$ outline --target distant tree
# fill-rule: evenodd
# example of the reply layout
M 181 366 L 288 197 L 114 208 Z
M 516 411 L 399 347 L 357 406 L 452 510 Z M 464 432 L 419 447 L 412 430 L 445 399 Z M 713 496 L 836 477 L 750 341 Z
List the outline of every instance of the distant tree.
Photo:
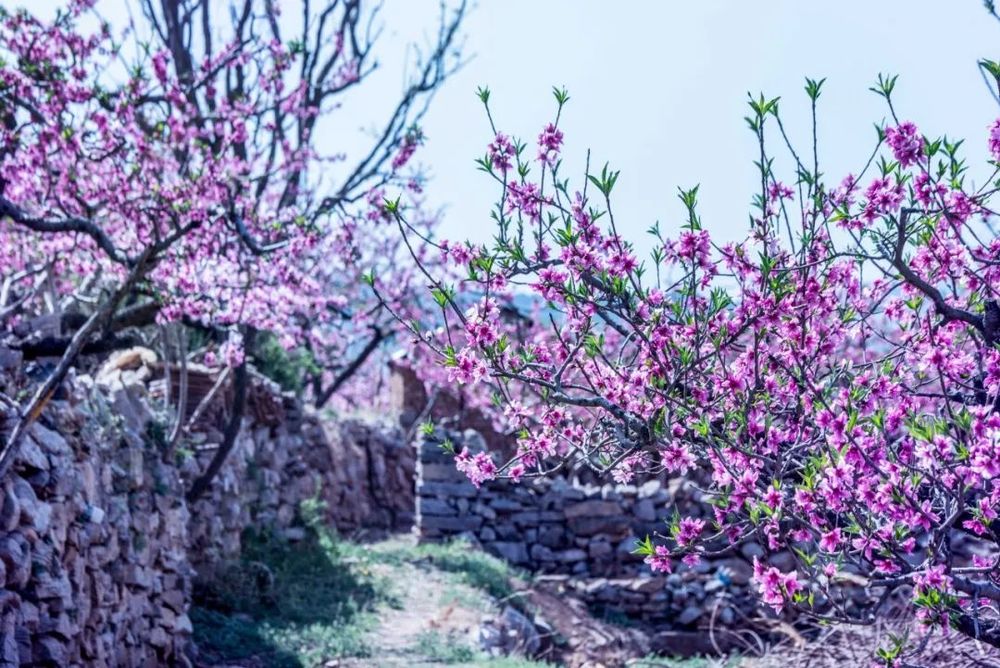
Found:
M 189 357 L 187 331 L 201 331 L 210 343 L 198 353 L 211 363 L 216 357 L 234 369 L 237 401 L 219 455 L 191 492 L 200 495 L 218 469 L 238 432 L 247 382 L 246 359 L 258 332 L 287 350 L 306 350 L 316 403 L 324 403 L 392 333 L 395 322 L 383 313 L 363 277 L 374 267 L 387 286 L 383 297 L 400 308 L 420 308 L 411 294 L 413 273 L 392 259 L 404 251 L 381 202 L 401 192 L 429 235 L 435 216 L 419 213 L 422 177 L 410 160 L 423 141 L 419 124 L 436 89 L 459 66 L 458 31 L 465 14 L 465 2 L 442 9 L 438 31 L 425 51 L 414 49 L 413 66 L 396 105 L 359 120 L 359 125 L 380 125 L 365 155 L 349 158 L 319 139 L 346 95 L 369 80 L 377 65 L 379 5 L 356 0 L 294 3 L 283 8 L 270 1 L 142 0 L 131 7 L 136 18 L 123 30 L 102 21 L 94 33 L 83 28 L 98 13 L 92 0 L 75 0 L 49 22 L 21 10 L 0 9 L 0 323 L 5 341 L 27 357 L 58 356 L 59 363 L 41 382 L 0 452 L 0 478 L 9 470 L 23 434 L 80 355 L 134 344 L 127 329 L 159 324 L 164 346 L 183 364 Z M 17 333 L 42 313 L 56 317 L 53 332 Z

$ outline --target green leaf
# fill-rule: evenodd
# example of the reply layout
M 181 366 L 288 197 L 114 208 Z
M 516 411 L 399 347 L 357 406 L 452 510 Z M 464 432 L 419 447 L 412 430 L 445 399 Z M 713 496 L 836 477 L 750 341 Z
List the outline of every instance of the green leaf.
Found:
M 809 97 L 812 101 L 816 101 L 820 96 L 822 87 L 827 78 L 815 80 L 806 77 L 806 85 L 805 89 Z
M 641 556 L 649 556 L 654 554 L 654 546 L 648 534 L 647 534 L 643 540 L 637 539 L 635 544 L 636 546 L 632 553 Z

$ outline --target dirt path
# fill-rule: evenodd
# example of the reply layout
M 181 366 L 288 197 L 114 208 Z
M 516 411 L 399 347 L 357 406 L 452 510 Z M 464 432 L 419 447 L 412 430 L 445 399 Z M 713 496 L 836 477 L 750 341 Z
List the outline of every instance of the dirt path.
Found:
M 378 625 L 369 635 L 373 657 L 334 660 L 326 664 L 332 668 L 353 668 L 364 666 L 408 667 L 439 666 L 443 663 L 453 666 L 484 666 L 481 656 L 474 658 L 478 629 L 484 618 L 494 613 L 496 609 L 492 600 L 481 591 L 461 583 L 449 574 L 421 564 L 404 563 L 399 565 L 377 564 L 375 570 L 377 575 L 388 577 L 395 583 L 393 594 L 396 599 L 392 605 L 381 607 L 378 612 Z M 461 660 L 467 654 L 469 661 Z

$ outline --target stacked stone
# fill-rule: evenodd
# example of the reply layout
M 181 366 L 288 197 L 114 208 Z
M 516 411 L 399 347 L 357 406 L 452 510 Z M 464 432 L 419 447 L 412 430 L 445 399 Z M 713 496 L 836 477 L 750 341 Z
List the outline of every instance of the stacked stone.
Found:
M 413 523 L 415 454 L 397 429 L 351 421 L 327 425 L 263 378 L 254 380 L 255 409 L 248 412 L 234 448 L 208 494 L 189 512 L 183 493 L 207 465 L 221 441 L 225 407 L 212 407 L 205 413 L 223 417 L 197 425 L 195 433 L 184 436 L 175 452 L 165 441 L 172 424 L 151 409 L 163 403 L 163 386 L 155 388 L 158 367 L 153 352 L 138 348 L 113 357 L 92 380 L 85 376 L 66 382 L 61 394 L 69 398 L 52 402 L 24 440 L 15 465 L 0 490 L 0 667 L 23 665 L 149 666 L 184 664 L 192 630 L 188 613 L 194 576 L 210 577 L 217 565 L 240 556 L 242 534 L 248 529 L 274 530 L 293 540 L 306 536 L 301 511 L 304 501 L 317 500 L 321 519 L 347 533 L 369 526 L 381 530 L 409 530 Z M 0 435 L 6 436 L 16 419 L 15 408 L 0 402 Z M 201 382 L 202 396 L 215 383 Z M 151 385 L 160 395 L 150 397 Z
M 493 480 L 476 489 L 454 466 L 454 455 L 442 446 L 446 435 L 437 433 L 419 442 L 416 530 L 421 540 L 431 542 L 463 538 L 523 569 L 544 575 L 541 580 L 581 598 L 596 610 L 670 628 L 689 629 L 713 623 L 729 626 L 757 613 L 757 603 L 750 589 L 750 554 L 703 562 L 691 569 L 679 563 L 675 573 L 665 577 L 655 576 L 634 552 L 637 540 L 665 529 L 663 519 L 671 516 L 676 508 L 688 516 L 705 511 L 694 488 L 677 479 L 665 487 L 656 479 L 637 486 L 575 486 L 560 478 L 539 478 L 515 484 Z M 447 435 L 452 448 L 469 447 L 474 453 L 485 446 L 474 431 Z
M 323 522 L 348 536 L 362 531 L 373 532 L 407 531 L 413 526 L 415 454 L 413 446 L 406 444 L 398 429 L 354 420 L 325 424 L 309 410 L 299 420 L 275 425 L 257 425 L 248 416 L 226 463 L 209 492 L 192 509 L 193 518 L 189 526 L 192 557 L 200 573 L 209 578 L 214 567 L 239 555 L 242 533 L 249 527 L 273 531 L 293 541 L 305 537 L 304 504 L 313 503 Z M 184 478 L 194 479 L 208 464 L 218 445 L 207 442 L 207 435 L 195 435 L 193 439 L 202 441 L 197 455 L 184 463 Z
M 585 576 L 625 577 L 647 572 L 641 559 L 633 554 L 637 539 L 664 529 L 662 518 L 667 517 L 681 496 L 677 487 L 666 488 L 656 479 L 639 486 L 573 486 L 562 478 L 537 478 L 513 485 L 505 481 L 491 481 L 476 490 L 455 467 L 453 455 L 441 447 L 442 435 L 435 435 L 419 443 L 420 463 L 418 470 L 418 533 L 423 540 L 440 540 L 455 537 L 471 538 L 489 551 L 516 565 L 538 572 Z M 474 452 L 483 445 L 476 432 L 467 431 L 451 438 L 460 447 L 469 447 Z M 686 504 L 692 501 L 692 495 L 683 495 Z
M 176 470 L 163 464 L 161 454 L 144 436 L 151 414 L 144 408 L 142 386 L 105 388 L 110 402 L 81 382 L 67 401 L 53 401 L 23 441 L 14 469 L 3 483 L 0 510 L 0 666 L 34 665 L 43 666 L 122 666 L 161 665 L 178 662 L 193 630 L 187 614 L 191 572 L 186 555 L 187 512 L 182 500 L 171 493 L 177 488 Z M 6 416 L 4 433 L 12 427 L 15 416 L 11 409 Z
M 328 490 L 324 497 L 327 503 L 329 520 L 342 532 L 356 532 L 360 530 L 397 532 L 411 530 L 415 519 L 415 486 L 416 452 L 412 443 L 408 442 L 398 427 L 352 419 L 325 424 L 327 445 L 326 450 L 330 453 Z M 322 430 L 317 420 L 315 429 Z

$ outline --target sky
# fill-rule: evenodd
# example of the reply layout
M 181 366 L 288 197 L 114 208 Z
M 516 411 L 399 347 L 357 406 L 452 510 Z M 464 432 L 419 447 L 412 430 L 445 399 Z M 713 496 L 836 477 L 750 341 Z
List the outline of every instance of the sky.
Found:
M 979 0 L 841 0 L 837 2 L 797 0 L 736 1 L 478 0 L 464 27 L 466 65 L 441 88 L 423 124 L 428 141 L 418 155 L 431 177 L 427 190 L 429 202 L 444 209 L 441 237 L 487 241 L 493 231 L 489 212 L 498 195 L 496 184 L 473 164 L 492 138 L 487 119 L 475 92 L 480 85 L 491 88 L 493 116 L 501 130 L 534 144 L 539 131 L 554 115 L 553 85 L 567 88 L 571 97 L 560 122 L 566 136 L 564 170 L 581 184 L 587 149 L 596 168 L 606 162 L 622 172 L 613 197 L 617 223 L 624 236 L 647 249 L 645 231 L 657 220 L 668 233 L 684 222 L 676 188 L 699 184 L 702 221 L 718 240 L 742 239 L 757 182 L 755 139 L 745 125 L 747 92 L 778 96 L 785 124 L 800 151 L 808 153 L 809 105 L 803 90 L 804 77 L 827 78 L 819 106 L 819 162 L 829 184 L 862 167 L 876 141 L 873 125 L 887 118 L 885 102 L 868 90 L 880 72 L 899 74 L 894 103 L 901 118 L 914 121 L 925 134 L 965 138 L 971 164 L 981 166 L 986 158 L 986 127 L 1000 114 L 975 65 L 983 56 L 1000 60 L 1000 24 L 987 14 Z M 361 155 L 367 140 L 360 130 L 376 128 L 392 109 L 402 88 L 408 44 L 424 40 L 435 28 L 441 0 L 383 0 L 381 66 L 369 85 L 345 100 L 341 121 L 319 139 L 323 149 Z M 121 0 L 103 0 L 97 5 L 111 22 L 124 18 Z M 57 0 L 34 0 L 32 10 L 44 12 L 62 4 Z
M 473 165 L 492 137 L 475 90 L 481 85 L 491 88 L 493 115 L 500 129 L 532 143 L 555 109 L 551 86 L 566 86 L 571 96 L 561 123 L 566 135 L 565 167 L 578 183 L 588 147 L 597 166 L 607 162 L 622 172 L 613 199 L 618 224 L 627 238 L 641 244 L 647 229 L 657 220 L 669 231 L 684 222 L 676 188 L 699 184 L 702 220 L 715 237 L 730 240 L 743 238 L 757 176 L 755 139 L 745 124 L 747 92 L 778 96 L 785 124 L 801 151 L 808 150 L 809 105 L 803 89 L 804 77 L 827 78 L 819 106 L 820 167 L 833 183 L 862 167 L 875 143 L 874 124 L 888 116 L 883 100 L 868 90 L 880 72 L 900 74 L 894 99 L 899 117 L 914 121 L 925 134 L 965 138 L 971 164 L 985 162 L 987 127 L 1000 113 L 978 72 L 978 58 L 1000 59 L 1000 25 L 983 8 L 980 0 L 846 0 L 822 2 L 798 0 L 734 1 L 480 0 L 465 25 L 468 64 L 441 89 L 423 125 L 429 141 L 419 155 L 430 168 L 429 198 L 447 206 L 442 236 L 488 240 L 492 227 L 489 211 L 497 196 L 496 185 Z M 434 22 L 437 0 L 386 0 L 386 47 L 394 48 Z

